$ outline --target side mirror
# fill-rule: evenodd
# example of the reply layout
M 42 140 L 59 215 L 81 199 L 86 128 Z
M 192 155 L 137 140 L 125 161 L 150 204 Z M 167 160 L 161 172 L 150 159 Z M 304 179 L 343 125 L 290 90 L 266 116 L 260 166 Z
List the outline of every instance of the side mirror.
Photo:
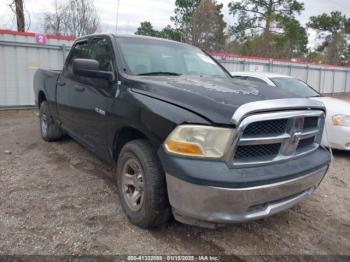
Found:
M 97 60 L 89 59 L 74 59 L 73 62 L 73 72 L 75 75 L 93 78 L 96 78 L 105 79 L 109 81 L 114 81 L 115 77 L 114 78 L 114 73 L 112 72 L 103 71 L 99 70 L 100 65 L 98 61 Z

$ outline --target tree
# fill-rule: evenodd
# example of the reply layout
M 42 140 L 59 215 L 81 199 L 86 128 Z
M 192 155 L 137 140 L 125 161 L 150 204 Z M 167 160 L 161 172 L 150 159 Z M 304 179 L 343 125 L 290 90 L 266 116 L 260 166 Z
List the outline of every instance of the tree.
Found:
M 229 3 L 229 13 L 235 17 L 237 21 L 230 29 L 231 34 L 234 40 L 242 43 L 242 53 L 246 55 L 265 56 L 276 58 L 286 58 L 302 57 L 306 53 L 308 40 L 306 31 L 295 18 L 295 15 L 300 13 L 304 8 L 304 4 L 296 0 L 243 0 L 240 2 L 233 2 Z
M 154 29 L 151 23 L 147 21 L 143 21 L 145 22 L 141 22 L 140 27 L 138 27 L 136 32 L 134 33 L 137 35 L 142 35 L 147 36 L 158 37 L 160 36 L 160 32 L 155 30 Z
M 11 9 L 16 16 L 17 26 L 17 31 L 20 32 L 25 32 L 25 20 L 24 9 L 24 5 L 23 0 L 13 0 L 13 2 L 9 5 Z
M 160 33 L 160 37 L 167 39 L 168 39 L 180 42 L 182 41 L 182 34 L 180 30 L 172 28 L 170 25 L 169 25 L 162 29 L 162 31 Z
M 317 47 L 316 52 L 320 52 L 320 57 L 322 57 L 322 62 L 328 63 L 337 64 L 347 63 L 350 57 L 349 54 L 349 47 L 346 41 L 346 34 L 350 34 L 350 19 L 347 19 L 345 15 L 338 11 L 336 11 L 329 14 L 325 13 L 319 15 L 310 17 L 310 20 L 307 24 L 308 27 L 316 30 L 319 34 L 319 38 L 323 38 L 322 44 Z
M 334 11 L 329 14 L 325 13 L 321 14 L 322 15 L 314 16 L 310 17 L 310 22 L 307 23 L 307 26 L 316 30 L 321 31 L 325 31 L 330 33 L 333 35 L 335 35 L 341 31 L 345 29 L 345 25 L 347 22 L 345 15 L 338 11 Z
M 91 34 L 96 32 L 99 26 L 99 18 L 97 12 L 95 8 L 92 0 L 69 0 L 63 4 L 58 4 L 56 0 L 55 5 L 55 13 L 48 13 L 44 14 L 44 32 L 49 33 L 76 36 L 78 37 L 84 35 Z
M 140 23 L 140 25 L 135 33 L 136 35 L 140 35 L 156 37 L 163 38 L 176 41 L 181 41 L 181 32 L 178 30 L 173 28 L 169 25 L 164 28 L 160 31 L 155 30 L 150 22 L 146 21 Z
M 194 12 L 192 16 L 191 23 L 191 34 L 190 39 L 192 44 L 198 47 L 207 51 L 219 51 L 223 49 L 225 42 L 225 31 L 226 24 L 223 19 L 223 14 L 220 12 L 223 6 L 222 4 L 218 4 L 213 0 L 202 0 L 199 5 Z
M 184 40 L 189 38 L 188 36 L 192 30 L 191 27 L 192 23 L 191 25 L 192 16 L 199 4 L 201 0 L 176 0 L 175 5 L 176 7 L 174 11 L 175 15 L 171 17 L 171 21 L 174 22 L 175 26 L 178 30 L 182 32 Z
M 284 32 L 283 34 L 277 34 L 275 38 L 276 44 L 276 50 L 279 51 L 278 57 L 285 58 L 302 57 L 307 51 L 308 37 L 305 28 L 301 26 L 301 25 L 296 19 L 292 18 L 284 17 L 281 22 L 281 26 Z
M 182 35 L 181 38 L 183 42 L 186 42 L 194 45 L 198 45 L 198 34 L 205 31 L 205 27 L 209 28 L 210 20 L 205 16 L 208 15 L 214 19 L 216 26 L 221 29 L 216 30 L 215 35 L 216 41 L 224 44 L 226 37 L 224 31 L 226 24 L 223 19 L 222 9 L 224 5 L 218 4 L 215 0 L 211 1 L 197 0 L 176 0 L 175 3 L 176 8 L 174 12 L 176 14 L 170 20 L 174 23 L 177 30 Z M 206 25 L 200 25 L 203 21 Z M 201 21 L 201 18 L 203 18 L 206 20 Z M 199 8 L 200 4 L 203 7 Z
M 262 31 L 266 35 L 272 32 L 279 32 L 281 28 L 281 21 L 286 18 L 294 18 L 294 14 L 300 14 L 300 12 L 304 10 L 304 4 L 296 0 L 243 0 L 240 2 L 229 2 L 229 11 L 233 16 L 237 16 L 237 21 L 231 29 L 231 32 L 239 39 L 245 39 L 248 37 L 260 35 Z
M 293 18 L 288 18 L 286 17 L 282 20 L 281 20 L 279 25 L 284 33 L 280 33 L 260 34 L 262 35 L 248 37 L 241 45 L 240 53 L 247 56 L 261 56 L 275 58 L 286 58 L 290 59 L 299 57 L 303 57 L 307 53 L 307 49 L 308 37 L 305 28 L 302 27 L 298 21 Z M 235 42 L 237 46 L 237 40 L 233 42 Z
M 61 35 L 65 34 L 65 26 L 64 22 L 65 18 L 65 8 L 63 5 L 59 5 L 57 1 L 57 0 L 55 2 L 55 9 L 54 13 L 45 13 L 44 16 L 44 32 L 49 33 L 57 35 Z
M 276 40 L 274 35 L 270 34 L 269 35 L 265 35 L 255 36 L 249 37 L 242 43 L 241 50 L 242 55 L 249 56 L 259 56 L 264 57 L 279 58 L 281 52 L 277 48 L 277 44 L 275 40 Z

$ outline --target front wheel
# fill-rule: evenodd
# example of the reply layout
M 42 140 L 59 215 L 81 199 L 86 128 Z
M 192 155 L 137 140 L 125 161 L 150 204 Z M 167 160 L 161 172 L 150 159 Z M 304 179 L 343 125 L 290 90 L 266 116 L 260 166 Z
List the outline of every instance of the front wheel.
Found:
M 40 112 L 39 116 L 40 122 L 40 127 L 41 135 L 44 140 L 49 142 L 59 140 L 63 135 L 62 129 L 55 122 L 51 116 L 49 111 L 48 109 L 48 105 L 46 101 L 45 101 L 41 103 L 40 108 Z
M 150 228 L 159 226 L 165 223 L 171 216 L 170 206 L 168 201 L 165 176 L 155 152 L 149 143 L 145 140 L 135 140 L 126 144 L 121 151 L 118 160 L 116 177 L 119 196 L 122 206 L 129 220 L 134 224 L 143 228 Z

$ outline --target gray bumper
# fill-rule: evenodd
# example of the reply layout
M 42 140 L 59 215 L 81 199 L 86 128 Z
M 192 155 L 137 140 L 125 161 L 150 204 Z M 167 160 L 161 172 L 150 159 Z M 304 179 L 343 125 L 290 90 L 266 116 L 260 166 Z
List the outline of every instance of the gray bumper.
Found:
M 225 188 L 206 186 L 193 184 L 167 174 L 167 181 L 169 200 L 174 211 L 174 215 L 176 219 L 183 223 L 208 226 L 204 224 L 235 223 L 263 218 L 289 208 L 293 206 L 312 193 L 317 188 L 327 171 L 328 165 L 318 170 L 297 178 L 280 182 L 253 187 L 241 188 Z

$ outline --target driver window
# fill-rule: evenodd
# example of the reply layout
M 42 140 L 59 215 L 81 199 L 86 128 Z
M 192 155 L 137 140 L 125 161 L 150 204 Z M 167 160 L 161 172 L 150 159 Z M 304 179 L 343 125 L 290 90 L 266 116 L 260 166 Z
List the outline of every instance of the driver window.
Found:
M 72 67 L 73 63 L 73 60 L 77 58 L 88 59 L 90 59 L 89 54 L 88 42 L 86 41 L 82 42 L 79 42 L 75 44 L 72 48 L 71 52 L 66 64 L 65 69 L 67 75 L 73 75 L 73 71 Z
M 91 42 L 90 51 L 90 55 L 91 59 L 97 60 L 99 62 L 101 71 L 113 71 L 112 62 L 113 52 L 111 47 L 107 39 L 105 38 L 94 38 Z

